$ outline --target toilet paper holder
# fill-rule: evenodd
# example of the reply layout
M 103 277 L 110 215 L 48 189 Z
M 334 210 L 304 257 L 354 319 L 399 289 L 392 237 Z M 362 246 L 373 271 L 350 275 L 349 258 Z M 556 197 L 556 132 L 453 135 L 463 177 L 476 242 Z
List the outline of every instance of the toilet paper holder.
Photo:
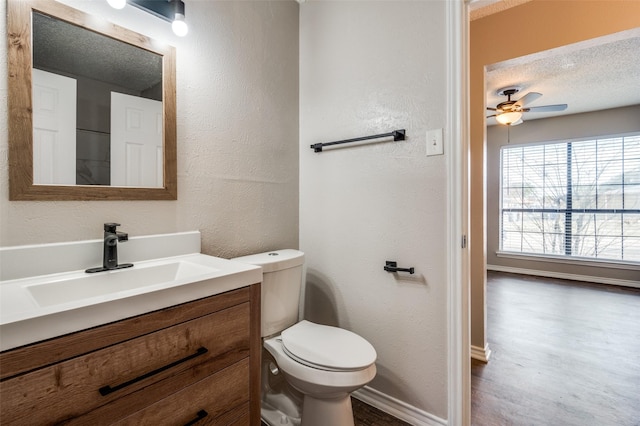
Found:
M 407 272 L 410 274 L 414 274 L 415 270 L 414 271 L 414 267 L 406 268 L 401 268 L 397 266 L 397 262 L 395 261 L 386 261 L 385 263 L 384 270 L 388 272 Z

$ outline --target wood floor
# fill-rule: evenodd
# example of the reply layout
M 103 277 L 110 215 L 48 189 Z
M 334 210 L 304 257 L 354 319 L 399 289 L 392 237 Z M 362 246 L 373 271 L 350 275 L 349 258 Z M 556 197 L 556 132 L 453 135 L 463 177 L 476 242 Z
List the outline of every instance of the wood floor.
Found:
M 409 426 L 409 424 L 356 399 L 352 397 L 352 403 L 354 414 L 354 418 L 355 426 Z
M 472 360 L 472 425 L 479 426 L 524 425 L 545 426 L 640 426 L 640 290 L 602 285 L 490 272 L 487 287 L 487 337 L 492 353 L 488 364 Z

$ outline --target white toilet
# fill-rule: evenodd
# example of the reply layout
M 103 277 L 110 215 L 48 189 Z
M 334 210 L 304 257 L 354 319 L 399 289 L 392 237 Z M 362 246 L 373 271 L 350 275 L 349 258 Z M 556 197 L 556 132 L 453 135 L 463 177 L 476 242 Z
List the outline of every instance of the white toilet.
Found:
M 296 417 L 295 396 L 288 396 L 281 392 L 276 395 L 267 395 L 273 391 L 263 384 L 263 420 L 273 426 L 284 424 L 308 426 L 354 426 L 350 394 L 370 382 L 376 375 L 376 352 L 372 345 L 363 338 L 352 332 L 340 328 L 316 324 L 305 320 L 298 322 L 298 312 L 304 254 L 296 250 L 286 249 L 236 258 L 234 260 L 263 267 L 263 278 L 261 290 L 261 332 L 264 347 L 270 353 L 277 364 L 277 369 L 263 361 L 263 382 L 270 374 L 283 373 L 287 383 L 303 395 L 301 419 Z M 264 409 L 265 402 L 282 405 L 275 422 L 271 407 Z

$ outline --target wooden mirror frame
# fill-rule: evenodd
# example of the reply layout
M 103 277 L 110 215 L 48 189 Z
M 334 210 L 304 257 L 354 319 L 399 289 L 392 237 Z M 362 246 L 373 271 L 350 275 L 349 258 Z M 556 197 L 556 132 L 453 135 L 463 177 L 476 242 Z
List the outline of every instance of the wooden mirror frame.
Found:
M 97 23 L 95 18 L 85 13 L 52 0 L 8 0 L 7 30 L 8 34 L 8 103 L 9 121 L 8 125 L 9 193 L 9 200 L 173 200 L 177 200 L 176 131 L 176 61 L 175 48 L 167 45 L 161 46 L 148 37 L 104 21 Z M 66 186 L 33 184 L 33 122 L 32 99 L 32 15 L 33 10 L 152 52 L 163 57 L 163 156 L 164 160 L 163 173 L 164 186 L 160 188 L 120 187 L 85 185 Z

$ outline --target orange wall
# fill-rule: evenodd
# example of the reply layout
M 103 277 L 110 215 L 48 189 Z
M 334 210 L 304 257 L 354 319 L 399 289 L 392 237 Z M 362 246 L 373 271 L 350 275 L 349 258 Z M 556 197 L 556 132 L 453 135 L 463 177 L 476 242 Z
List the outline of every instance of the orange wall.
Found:
M 471 287 L 471 345 L 483 348 L 486 342 L 485 323 L 486 240 L 484 236 L 485 228 L 486 201 L 484 172 L 486 139 L 484 70 L 487 65 L 634 28 L 640 27 L 640 0 L 535 0 L 470 22 L 470 147 L 471 151 L 470 172 L 471 215 L 470 219 Z

